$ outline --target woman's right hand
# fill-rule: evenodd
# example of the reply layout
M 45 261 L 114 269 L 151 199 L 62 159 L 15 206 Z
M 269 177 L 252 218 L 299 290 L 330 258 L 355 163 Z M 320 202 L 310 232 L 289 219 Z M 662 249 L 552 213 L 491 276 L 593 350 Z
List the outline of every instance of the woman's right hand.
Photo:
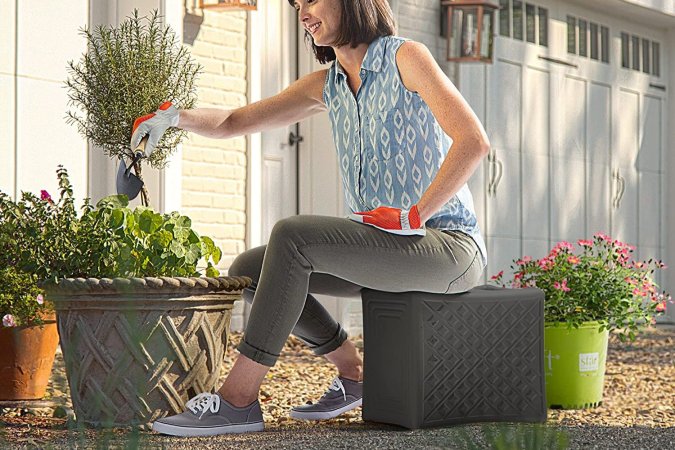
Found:
M 152 154 L 160 139 L 169 127 L 176 127 L 179 122 L 179 110 L 173 106 L 172 103 L 167 101 L 162 104 L 156 112 L 137 118 L 134 123 L 132 132 L 131 143 L 132 152 L 135 153 L 144 137 L 149 137 L 144 149 L 138 149 L 144 151 L 144 156 L 148 157 Z

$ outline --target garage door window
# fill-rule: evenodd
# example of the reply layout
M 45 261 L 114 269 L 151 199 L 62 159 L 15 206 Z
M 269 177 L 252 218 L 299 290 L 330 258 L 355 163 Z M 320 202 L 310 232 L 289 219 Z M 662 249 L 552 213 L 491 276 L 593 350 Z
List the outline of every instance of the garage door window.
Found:
M 574 16 L 567 15 L 567 43 L 568 53 L 577 55 L 606 63 L 609 63 L 609 28 L 582 18 L 578 18 Z
M 634 70 L 660 77 L 660 43 L 644 38 L 624 32 L 621 32 L 621 64 L 623 68 Z
M 499 35 L 505 37 L 528 42 L 534 44 L 546 47 L 548 46 L 548 10 L 533 3 L 516 0 L 500 0 L 499 21 Z

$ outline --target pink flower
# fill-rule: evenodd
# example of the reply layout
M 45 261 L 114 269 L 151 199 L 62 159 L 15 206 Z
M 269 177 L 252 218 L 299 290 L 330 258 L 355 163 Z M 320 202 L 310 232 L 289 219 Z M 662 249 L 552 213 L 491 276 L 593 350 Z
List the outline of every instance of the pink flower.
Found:
M 548 259 L 543 259 L 539 261 L 539 265 L 543 271 L 550 269 L 554 265 L 553 261 L 552 261 Z
M 36 299 L 36 300 L 38 304 L 43 305 L 44 303 L 44 298 L 42 294 L 39 294 Z
M 587 247 L 591 247 L 593 246 L 593 242 L 589 240 L 579 240 L 578 243 L 578 245 Z
M 634 263 L 634 267 L 637 268 L 642 268 L 644 265 L 644 263 L 639 261 L 635 262 Z
M 568 292 L 571 290 L 567 285 L 567 281 L 565 278 L 562 283 L 556 282 L 554 282 L 554 288 L 558 290 L 560 290 L 564 292 Z
M 53 204 L 54 203 L 52 198 L 50 194 L 45 190 L 41 190 L 41 200 L 49 202 L 51 204 Z
M 503 270 L 501 271 L 497 274 L 491 277 L 491 280 L 496 280 L 502 277 L 504 272 Z
M 600 239 L 608 242 L 612 242 L 612 239 L 608 236 L 604 234 L 599 232 L 599 233 L 594 234 L 594 236 Z
M 665 311 L 666 307 L 665 301 L 662 302 L 656 305 L 656 310 L 657 312 L 661 312 Z
M 531 262 L 532 258 L 530 256 L 526 256 L 521 259 L 517 261 L 516 262 L 517 265 L 523 265 L 528 263 Z
M 573 245 L 570 243 L 566 241 L 560 241 L 554 248 L 554 250 L 560 250 L 565 249 L 571 251 L 573 250 Z
M 3 316 L 2 323 L 4 327 L 16 327 L 17 325 L 14 318 L 11 314 L 5 314 L 7 315 Z
M 572 264 L 578 264 L 580 261 L 580 259 L 576 256 L 573 255 L 568 257 L 568 262 Z

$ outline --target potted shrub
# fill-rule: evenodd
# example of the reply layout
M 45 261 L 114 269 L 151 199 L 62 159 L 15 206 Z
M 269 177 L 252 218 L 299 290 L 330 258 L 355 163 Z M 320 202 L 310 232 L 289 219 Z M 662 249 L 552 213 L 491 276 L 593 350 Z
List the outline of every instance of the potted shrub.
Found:
M 3 320 L 0 329 L 0 400 L 33 400 L 43 398 L 51 371 L 58 342 L 58 337 L 52 305 L 45 301 L 44 293 L 38 286 L 38 279 L 34 274 L 21 270 L 17 267 L 19 262 L 30 250 L 22 246 L 21 242 L 33 235 L 39 233 L 54 204 L 50 196 L 46 191 L 42 191 L 40 199 L 29 193 L 23 193 L 21 200 L 16 202 L 0 191 L 0 316 Z M 20 221 L 25 221 L 26 227 L 17 226 Z
M 69 77 L 66 83 L 69 99 L 73 109 L 67 112 L 68 122 L 76 125 L 81 134 L 112 158 L 133 160 L 134 153 L 130 147 L 130 140 L 135 119 L 156 110 L 163 102 L 170 101 L 176 108 L 187 109 L 192 108 L 196 101 L 196 89 L 195 80 L 202 67 L 194 61 L 186 47 L 182 47 L 170 27 L 164 27 L 156 10 L 149 16 L 139 16 L 137 10 L 117 27 L 99 25 L 93 29 L 83 28 L 82 35 L 86 38 L 88 51 L 78 62 L 68 62 Z M 184 130 L 172 127 L 165 132 L 147 161 L 153 168 L 160 169 L 166 166 L 168 158 L 187 134 Z M 141 199 L 143 206 L 150 206 L 148 191 L 143 186 Z M 142 180 L 141 162 L 137 161 L 133 166 L 136 176 Z
M 54 304 L 74 409 L 78 419 L 93 425 L 131 425 L 146 426 L 159 417 L 182 412 L 184 402 L 197 393 L 214 389 L 219 375 L 228 336 L 233 303 L 250 283 L 248 278 L 220 277 L 216 267 L 222 253 L 208 237 L 200 236 L 192 229 L 190 219 L 177 213 L 159 214 L 143 206 L 130 210 L 126 196 L 108 196 L 93 206 L 85 199 L 80 216 L 76 213 L 72 190 L 66 170 L 60 167 L 58 171 L 60 194 L 59 202 L 41 200 L 25 192 L 19 213 L 11 215 L 14 248 L 20 249 L 16 262 L 17 269 L 43 280 L 47 299 Z M 28 212 L 40 207 L 45 211 L 37 222 Z M 206 277 L 200 275 L 196 264 L 204 259 Z
M 659 292 L 653 277 L 654 270 L 666 268 L 661 260 L 633 261 L 630 255 L 635 247 L 611 238 L 599 232 L 590 240 L 579 240 L 577 252 L 571 243 L 559 242 L 546 257 L 538 260 L 527 257 L 514 261 L 511 287 L 537 287 L 545 291 L 545 361 L 547 402 L 550 407 L 574 409 L 596 406 L 601 403 L 609 332 L 615 332 L 622 341 L 635 339 L 641 327 L 655 323 L 655 316 L 663 312 L 670 297 L 665 291 Z M 504 270 L 491 279 L 505 287 Z
M 15 205 L 4 194 L 0 193 L 0 265 L 0 316 L 2 320 L 0 328 L 0 400 L 7 401 L 40 399 L 44 396 L 51 372 L 58 340 L 56 324 L 51 306 L 44 298 L 43 291 L 37 287 L 37 279 L 34 275 L 22 272 L 15 268 L 11 250 L 5 244 L 10 236 L 5 228 L 6 209 Z

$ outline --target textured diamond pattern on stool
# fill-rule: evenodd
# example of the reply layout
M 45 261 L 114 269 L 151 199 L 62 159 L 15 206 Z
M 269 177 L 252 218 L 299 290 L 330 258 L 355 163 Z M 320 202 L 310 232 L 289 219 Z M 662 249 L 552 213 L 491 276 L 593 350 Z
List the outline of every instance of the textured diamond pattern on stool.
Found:
M 536 304 L 505 303 L 475 304 L 431 300 L 424 302 L 423 320 L 424 324 L 424 422 L 431 423 L 454 416 L 471 417 L 494 416 L 498 414 L 516 414 L 529 407 L 535 407 L 542 394 L 531 385 L 519 385 L 522 379 L 539 372 L 537 353 L 539 349 L 539 338 L 536 332 L 540 314 Z M 518 323 L 520 332 L 515 333 L 509 328 Z M 517 391 L 518 397 L 515 401 L 513 396 Z

